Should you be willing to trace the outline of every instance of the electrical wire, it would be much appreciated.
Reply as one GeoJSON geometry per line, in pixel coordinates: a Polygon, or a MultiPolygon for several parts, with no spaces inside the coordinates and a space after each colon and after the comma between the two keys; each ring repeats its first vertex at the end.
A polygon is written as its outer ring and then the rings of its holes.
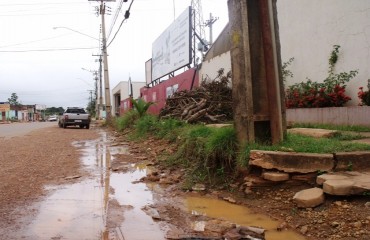
{"type": "Polygon", "coordinates": [[[87,2],[64,2],[44,3],[46,2],[42,3],[41,2],[39,3],[20,3],[12,4],[14,3],[10,4],[12,3],[6,4],[0,4],[0,6],[12,7],[13,6],[24,6],[41,5],[62,5],[69,4],[67,5],[72,4],[84,4],[87,2]]]}
{"type": "Polygon", "coordinates": [[[25,45],[32,43],[35,43],[44,41],[58,38],[63,37],[68,35],[70,34],[62,34],[64,35],[60,35],[53,37],[41,39],[25,42],[18,43],[7,45],[0,46],[0,48],[12,47],[16,46],[25,45]]]}
{"type": "Polygon", "coordinates": [[[110,35],[112,32],[114,26],[116,22],[120,12],[121,11],[124,0],[121,0],[117,9],[115,13],[114,18],[113,17],[112,23],[109,30],[108,35],[108,40],[110,36],[110,35]]]}
{"type": "Polygon", "coordinates": [[[122,21],[118,29],[114,35],[112,39],[106,47],[108,48],[112,43],[120,30],[124,22],[124,21],[128,19],[130,15],[130,10],[132,5],[134,1],[135,0],[132,0],[130,4],[128,9],[126,10],[124,19],[122,21]]]}
{"type": "Polygon", "coordinates": [[[80,48],[68,48],[50,49],[38,49],[20,50],[0,50],[0,52],[5,53],[15,53],[32,52],[44,52],[61,51],[66,51],[77,50],[81,50],[94,49],[99,47],[82,47],[80,48]]]}

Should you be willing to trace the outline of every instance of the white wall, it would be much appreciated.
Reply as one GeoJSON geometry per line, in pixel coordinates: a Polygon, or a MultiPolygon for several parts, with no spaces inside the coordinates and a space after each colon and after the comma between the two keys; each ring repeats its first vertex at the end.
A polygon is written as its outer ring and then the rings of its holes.
{"type": "Polygon", "coordinates": [[[227,52],[213,58],[202,63],[202,66],[199,72],[199,78],[201,82],[207,78],[210,78],[212,81],[217,75],[217,73],[220,68],[224,68],[224,72],[225,74],[231,70],[231,64],[230,51],[227,52]]]}
{"type": "Polygon", "coordinates": [[[347,84],[346,92],[352,99],[347,105],[357,105],[359,102],[357,95],[359,86],[366,88],[368,79],[370,78],[370,0],[277,0],[277,4],[281,49],[282,62],[287,62],[289,58],[294,57],[295,59],[289,68],[295,76],[287,81],[288,86],[299,82],[306,81],[306,77],[314,81],[322,82],[327,76],[328,68],[328,59],[334,45],[340,45],[339,59],[336,65],[335,73],[353,70],[359,70],[358,75],[347,84]]]}
{"type": "MultiPolygon", "coordinates": [[[[128,81],[121,81],[113,88],[111,96],[113,98],[111,101],[112,105],[112,109],[114,109],[119,106],[115,106],[114,95],[116,94],[120,94],[121,100],[127,99],[129,97],[128,86],[128,81]]],[[[135,99],[139,97],[140,95],[140,88],[144,87],[147,84],[144,82],[132,82],[133,98],[135,99]]]]}

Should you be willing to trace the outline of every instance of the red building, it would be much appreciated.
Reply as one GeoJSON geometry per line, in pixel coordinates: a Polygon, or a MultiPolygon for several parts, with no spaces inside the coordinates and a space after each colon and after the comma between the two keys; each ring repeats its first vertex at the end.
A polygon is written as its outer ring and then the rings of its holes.
{"type": "MultiPolygon", "coordinates": [[[[165,106],[166,100],[169,96],[171,96],[174,92],[184,90],[190,90],[195,87],[199,87],[199,77],[198,73],[195,68],[192,68],[178,75],[167,80],[163,81],[158,84],[151,87],[147,87],[147,86],[140,88],[140,97],[146,102],[154,102],[148,110],[149,113],[157,115],[159,114],[161,109],[165,106]]],[[[121,101],[120,108],[120,114],[122,115],[133,107],[129,97],[121,101]]]]}

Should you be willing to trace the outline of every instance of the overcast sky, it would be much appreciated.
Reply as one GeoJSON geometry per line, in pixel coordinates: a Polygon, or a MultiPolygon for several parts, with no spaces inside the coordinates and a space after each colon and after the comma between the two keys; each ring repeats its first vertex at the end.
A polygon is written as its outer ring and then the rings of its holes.
{"type": "MultiPolygon", "coordinates": [[[[94,82],[92,73],[86,70],[98,70],[98,63],[93,55],[100,54],[99,42],[101,18],[96,16],[95,9],[100,3],[86,0],[14,0],[10,1],[0,0],[0,102],[6,102],[13,92],[17,94],[22,104],[43,104],[49,107],[65,107],[72,106],[87,107],[90,95],[89,90],[94,90],[94,82]]],[[[108,59],[111,90],[121,81],[127,81],[131,74],[132,81],[145,81],[145,62],[151,58],[152,44],[155,40],[174,20],[179,15],[190,5],[191,0],[134,0],[131,9],[131,14],[128,20],[124,22],[120,30],[108,49],[108,59]]],[[[201,0],[204,21],[208,19],[210,12],[214,16],[219,18],[214,25],[213,38],[216,38],[228,22],[227,0],[201,0]]],[[[128,8],[131,1],[124,3],[115,24],[111,30],[113,19],[120,0],[106,4],[111,8],[111,15],[106,15],[106,27],[107,35],[110,31],[109,43],[124,18],[124,13],[128,8]]],[[[209,29],[204,28],[208,39],[209,29]]]]}

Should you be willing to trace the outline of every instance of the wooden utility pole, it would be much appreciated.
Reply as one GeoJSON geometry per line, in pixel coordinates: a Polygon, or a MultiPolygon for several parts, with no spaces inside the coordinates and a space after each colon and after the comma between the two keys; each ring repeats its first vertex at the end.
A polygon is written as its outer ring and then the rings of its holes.
{"type": "Polygon", "coordinates": [[[279,41],[276,6],[276,0],[228,0],[231,32],[231,57],[233,78],[232,79],[232,90],[234,110],[234,122],[239,142],[243,144],[257,142],[269,142],[276,144],[282,141],[286,132],[284,93],[281,71],[280,45],[279,41]]]}
{"type": "Polygon", "coordinates": [[[105,21],[106,7],[104,2],[115,2],[115,0],[88,0],[91,1],[96,1],[100,2],[99,14],[101,15],[102,25],[102,48],[104,75],[104,80],[105,96],[106,116],[107,120],[108,120],[112,117],[111,110],[111,106],[110,87],[109,78],[107,50],[107,43],[105,27],[105,21]]]}

